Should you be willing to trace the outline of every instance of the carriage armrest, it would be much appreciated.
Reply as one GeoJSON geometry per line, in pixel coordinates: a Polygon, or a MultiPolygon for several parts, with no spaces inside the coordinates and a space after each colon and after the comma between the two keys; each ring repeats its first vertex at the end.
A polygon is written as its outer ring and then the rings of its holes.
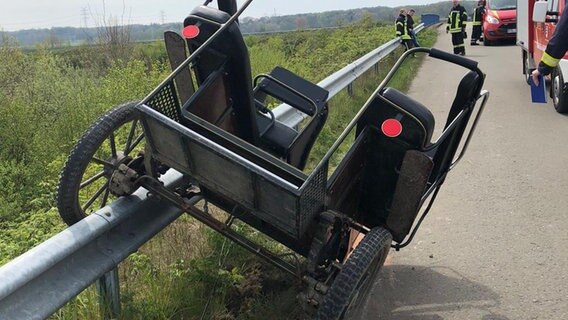
{"type": "Polygon", "coordinates": [[[268,75],[260,75],[254,80],[262,79],[259,84],[255,87],[255,97],[259,100],[263,101],[266,94],[282,101],[310,116],[313,116],[321,110],[326,103],[329,92],[315,84],[312,83],[281,67],[277,67],[268,75]]]}

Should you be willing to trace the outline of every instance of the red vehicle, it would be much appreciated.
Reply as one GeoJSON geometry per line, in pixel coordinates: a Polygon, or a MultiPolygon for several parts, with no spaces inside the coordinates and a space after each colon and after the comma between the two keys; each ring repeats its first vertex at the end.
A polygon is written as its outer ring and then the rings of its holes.
{"type": "MultiPolygon", "coordinates": [[[[559,0],[539,1],[531,0],[526,1],[518,1],[518,5],[517,10],[519,19],[517,39],[517,44],[522,48],[523,72],[527,80],[531,72],[536,68],[542,57],[545,49],[565,8],[565,0],[559,0]]],[[[560,61],[558,65],[551,74],[550,93],[556,111],[560,113],[568,113],[568,83],[564,82],[568,79],[568,54],[560,61]]]]}
{"type": "Polygon", "coordinates": [[[517,0],[487,0],[485,6],[485,11],[483,17],[483,37],[484,45],[488,46],[499,40],[512,40],[516,38],[517,28],[517,14],[516,10],[517,4],[517,0]]]}

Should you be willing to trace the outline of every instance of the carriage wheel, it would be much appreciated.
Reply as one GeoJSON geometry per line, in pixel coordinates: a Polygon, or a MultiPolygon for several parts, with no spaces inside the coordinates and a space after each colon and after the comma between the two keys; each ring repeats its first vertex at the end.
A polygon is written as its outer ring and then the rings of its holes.
{"type": "Polygon", "coordinates": [[[392,235],[385,229],[381,227],[376,227],[371,230],[363,239],[347,260],[328,291],[322,303],[318,309],[315,319],[320,320],[351,319],[356,319],[367,296],[374,282],[374,280],[385,260],[390,249],[390,245],[392,240],[392,235]]]}
{"type": "Polygon", "coordinates": [[[85,217],[89,214],[103,207],[119,197],[109,189],[110,178],[120,164],[128,165],[140,161],[139,155],[143,154],[145,144],[143,131],[134,108],[139,102],[128,102],[112,109],[98,119],[83,135],[72,151],[61,173],[57,195],[57,203],[60,215],[68,225],[72,225],[85,217]]]}

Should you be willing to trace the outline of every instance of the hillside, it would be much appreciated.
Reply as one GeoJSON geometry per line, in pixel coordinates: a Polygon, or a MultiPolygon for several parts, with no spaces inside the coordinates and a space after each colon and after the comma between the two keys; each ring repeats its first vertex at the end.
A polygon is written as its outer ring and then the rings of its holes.
{"type": "MultiPolygon", "coordinates": [[[[389,24],[394,20],[398,13],[400,7],[393,8],[381,6],[367,8],[332,11],[316,13],[255,18],[245,17],[241,19],[241,28],[244,34],[256,33],[289,31],[301,29],[306,29],[336,27],[359,21],[365,16],[369,16],[373,19],[389,24]]],[[[51,48],[66,46],[72,46],[94,42],[106,32],[101,28],[89,28],[57,27],[59,28],[23,30],[12,32],[2,32],[3,38],[7,37],[14,38],[21,47],[32,47],[38,44],[43,44],[51,48]]],[[[125,27],[131,41],[139,42],[161,39],[164,31],[169,30],[180,30],[182,26],[182,20],[178,23],[157,24],[145,25],[129,25],[125,27]]],[[[451,7],[451,1],[440,1],[442,2],[427,5],[413,6],[418,16],[422,14],[437,14],[444,19],[451,7]]],[[[461,1],[468,12],[472,12],[475,1],[461,1]]]]}

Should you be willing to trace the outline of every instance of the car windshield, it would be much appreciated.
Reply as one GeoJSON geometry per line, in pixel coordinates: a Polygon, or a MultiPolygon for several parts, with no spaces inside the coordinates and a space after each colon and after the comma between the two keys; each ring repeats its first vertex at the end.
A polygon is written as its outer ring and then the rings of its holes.
{"type": "Polygon", "coordinates": [[[493,10],[511,10],[516,9],[516,0],[494,0],[489,2],[490,9],[493,10]]]}

